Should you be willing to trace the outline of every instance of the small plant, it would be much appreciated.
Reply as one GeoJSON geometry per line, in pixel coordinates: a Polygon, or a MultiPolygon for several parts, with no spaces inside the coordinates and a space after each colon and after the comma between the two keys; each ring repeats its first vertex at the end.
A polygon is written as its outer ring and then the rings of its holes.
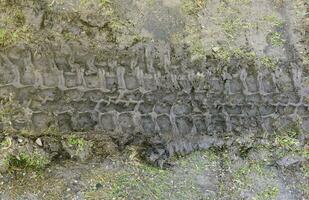
{"type": "Polygon", "coordinates": [[[281,46],[285,43],[285,39],[284,41],[282,34],[277,32],[274,32],[270,33],[269,37],[269,41],[271,45],[276,46],[281,46]]]}
{"type": "Polygon", "coordinates": [[[271,57],[267,56],[263,57],[260,59],[262,65],[269,69],[273,69],[272,70],[276,69],[276,68],[278,64],[278,62],[271,57]]]}
{"type": "Polygon", "coordinates": [[[201,9],[205,7],[207,2],[206,0],[184,0],[183,3],[182,8],[185,13],[189,15],[197,15],[201,9]]]}
{"type": "Polygon", "coordinates": [[[70,136],[68,139],[68,144],[72,145],[73,146],[78,147],[76,148],[82,150],[84,148],[86,141],[82,138],[77,138],[79,137],[72,135],[74,136],[70,136]]]}
{"type": "Polygon", "coordinates": [[[0,150],[7,149],[9,149],[12,144],[12,142],[11,138],[7,137],[0,143],[0,150]]]}
{"type": "Polygon", "coordinates": [[[289,150],[293,150],[295,146],[299,144],[299,141],[298,140],[286,135],[287,136],[278,136],[276,139],[276,144],[280,147],[281,147],[285,148],[289,150]]]}
{"type": "Polygon", "coordinates": [[[10,155],[7,159],[7,163],[9,167],[10,168],[14,170],[15,169],[19,169],[38,170],[42,170],[49,162],[49,160],[41,155],[37,153],[30,154],[26,153],[21,153],[16,156],[10,155]]]}
{"type": "Polygon", "coordinates": [[[26,18],[25,20],[25,16],[21,10],[17,9],[14,13],[14,15],[11,20],[13,24],[17,25],[15,26],[20,26],[24,25],[26,18]]]}
{"type": "Polygon", "coordinates": [[[245,22],[239,18],[234,19],[230,18],[231,19],[227,19],[221,23],[221,27],[222,27],[226,35],[231,38],[234,38],[235,35],[238,31],[246,29],[248,29],[252,26],[249,23],[245,22]]]}
{"type": "Polygon", "coordinates": [[[263,192],[259,193],[257,197],[253,199],[258,200],[271,200],[276,199],[276,196],[277,198],[279,192],[279,188],[275,186],[271,186],[267,188],[266,188],[263,192]]]}
{"type": "Polygon", "coordinates": [[[5,29],[1,28],[0,29],[0,45],[3,45],[5,43],[5,39],[7,32],[5,29]]]}
{"type": "Polygon", "coordinates": [[[18,29],[11,30],[0,28],[0,47],[5,47],[15,43],[21,40],[26,40],[26,41],[31,39],[31,32],[30,27],[26,26],[24,26],[17,28],[18,29]]]}
{"type": "Polygon", "coordinates": [[[301,120],[297,118],[296,122],[291,123],[288,127],[275,134],[273,141],[276,148],[274,149],[276,154],[280,157],[281,157],[292,154],[295,155],[304,156],[308,155],[308,151],[305,146],[301,145],[301,143],[299,139],[299,137],[301,133],[301,120]]]}

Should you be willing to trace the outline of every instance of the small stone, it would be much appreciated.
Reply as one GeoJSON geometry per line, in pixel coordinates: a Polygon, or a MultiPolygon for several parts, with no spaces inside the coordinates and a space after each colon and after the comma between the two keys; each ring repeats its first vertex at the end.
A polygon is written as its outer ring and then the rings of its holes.
{"type": "Polygon", "coordinates": [[[19,142],[17,143],[22,143],[24,141],[20,138],[19,137],[17,141],[19,142]]]}
{"type": "Polygon", "coordinates": [[[37,138],[35,142],[38,146],[43,146],[42,140],[39,138],[37,138]]]}

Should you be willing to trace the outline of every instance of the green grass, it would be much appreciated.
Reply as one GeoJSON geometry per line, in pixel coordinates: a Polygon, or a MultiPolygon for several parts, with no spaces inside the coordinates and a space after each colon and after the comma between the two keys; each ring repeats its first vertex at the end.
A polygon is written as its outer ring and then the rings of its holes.
{"type": "Polygon", "coordinates": [[[188,15],[196,15],[206,6],[207,0],[182,0],[182,8],[183,12],[187,14],[188,15]]]}
{"type": "Polygon", "coordinates": [[[11,155],[7,157],[7,159],[6,161],[10,169],[17,169],[36,170],[42,170],[49,162],[49,160],[41,155],[37,153],[31,153],[33,154],[25,153],[21,153],[16,156],[11,155]]]}
{"type": "Polygon", "coordinates": [[[4,47],[17,43],[18,41],[22,41],[25,42],[30,40],[32,35],[32,33],[30,27],[26,26],[21,26],[23,27],[19,27],[13,30],[4,29],[0,29],[0,47],[4,47]]]}
{"type": "Polygon", "coordinates": [[[1,140],[0,147],[0,151],[2,149],[6,149],[10,147],[12,143],[11,138],[7,137],[2,141],[1,140]]]}
{"type": "Polygon", "coordinates": [[[253,60],[257,58],[255,52],[240,48],[219,47],[218,47],[214,48],[213,49],[213,50],[215,57],[227,63],[230,62],[231,58],[242,59],[249,60],[253,60]]]}
{"type": "Polygon", "coordinates": [[[270,186],[268,187],[263,191],[259,193],[258,194],[257,196],[252,199],[256,200],[275,200],[277,197],[279,193],[279,188],[276,186],[270,186]]]}
{"type": "Polygon", "coordinates": [[[111,0],[100,0],[100,4],[103,6],[108,6],[113,3],[112,2],[111,0]]]}
{"type": "Polygon", "coordinates": [[[68,144],[74,146],[78,149],[81,150],[85,147],[86,141],[82,138],[80,138],[74,135],[70,135],[72,136],[69,136],[68,140],[68,144]]]}
{"type": "Polygon", "coordinates": [[[221,24],[221,26],[226,35],[230,38],[234,38],[238,32],[243,30],[251,28],[251,25],[240,18],[238,17],[232,17],[225,19],[221,24]]]}
{"type": "Polygon", "coordinates": [[[180,171],[164,170],[147,164],[142,162],[132,162],[126,161],[114,172],[103,170],[91,172],[97,177],[94,183],[99,183],[103,185],[101,190],[86,191],[85,196],[90,199],[128,199],[132,198],[137,199],[145,199],[146,196],[149,200],[178,199],[202,199],[202,195],[193,177],[197,174],[203,174],[203,171],[210,166],[215,167],[210,163],[217,161],[218,158],[214,152],[206,151],[200,151],[184,157],[180,159],[175,158],[174,161],[180,171]],[[186,172],[181,176],[178,175],[183,172],[186,172]]]}
{"type": "Polygon", "coordinates": [[[2,28],[0,28],[0,46],[4,46],[6,42],[6,40],[7,30],[2,28]]]}

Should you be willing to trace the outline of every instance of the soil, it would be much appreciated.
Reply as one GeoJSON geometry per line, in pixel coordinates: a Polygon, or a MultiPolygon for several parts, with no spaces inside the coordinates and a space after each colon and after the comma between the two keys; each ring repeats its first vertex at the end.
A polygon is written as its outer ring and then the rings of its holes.
{"type": "Polygon", "coordinates": [[[300,200],[309,199],[308,155],[309,105],[309,0],[73,0],[0,0],[0,199],[221,199],[275,199],[300,200]]]}

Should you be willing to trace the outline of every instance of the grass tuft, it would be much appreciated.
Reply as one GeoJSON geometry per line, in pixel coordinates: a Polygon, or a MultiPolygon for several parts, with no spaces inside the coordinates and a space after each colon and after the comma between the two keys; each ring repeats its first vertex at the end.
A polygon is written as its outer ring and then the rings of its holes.
{"type": "Polygon", "coordinates": [[[31,154],[25,153],[21,153],[16,156],[10,155],[7,159],[7,163],[10,169],[18,169],[31,170],[38,171],[44,169],[44,168],[49,162],[49,160],[41,155],[37,153],[31,154]]]}

